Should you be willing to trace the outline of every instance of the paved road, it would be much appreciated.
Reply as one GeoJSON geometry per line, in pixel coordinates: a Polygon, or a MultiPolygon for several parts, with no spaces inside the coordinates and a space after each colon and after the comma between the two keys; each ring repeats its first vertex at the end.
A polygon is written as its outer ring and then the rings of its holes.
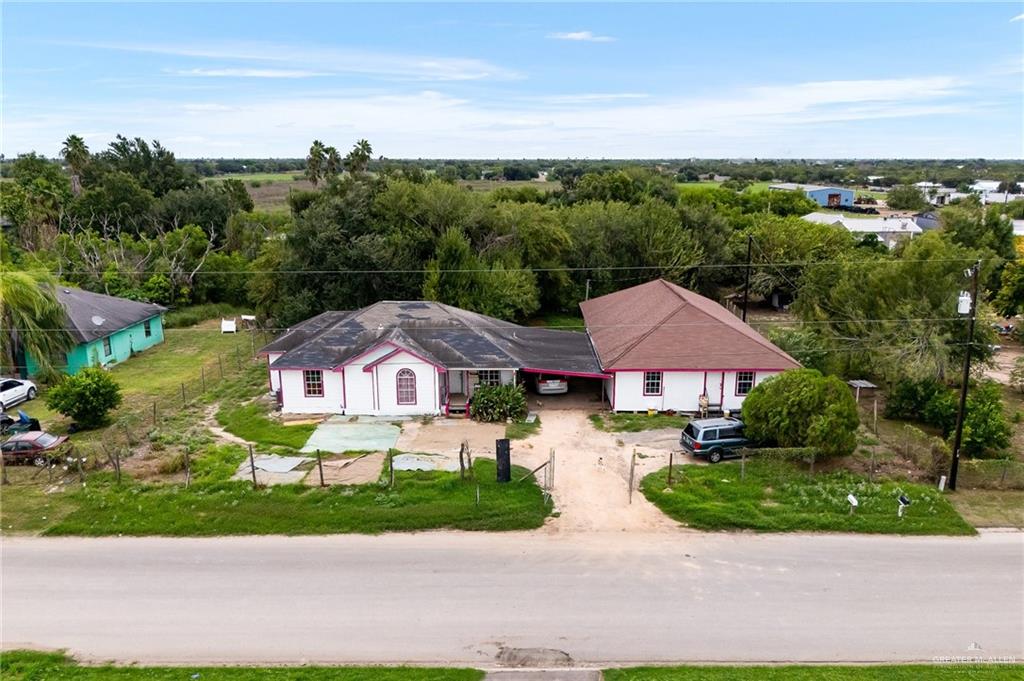
{"type": "Polygon", "coordinates": [[[952,655],[1024,655],[1024,534],[994,532],[970,539],[783,535],[766,536],[682,533],[672,535],[588,534],[583,535],[432,533],[414,535],[200,539],[4,539],[2,549],[2,642],[4,647],[37,646],[66,648],[85,658],[152,662],[451,662],[489,666],[502,646],[561,649],[581,664],[710,660],[733,661],[905,661],[952,655]],[[974,642],[982,652],[967,653],[974,642]]]}

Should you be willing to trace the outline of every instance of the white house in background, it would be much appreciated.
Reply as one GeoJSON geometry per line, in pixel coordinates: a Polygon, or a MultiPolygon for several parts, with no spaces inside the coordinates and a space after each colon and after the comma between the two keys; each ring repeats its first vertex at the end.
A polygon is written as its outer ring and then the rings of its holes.
{"type": "Polygon", "coordinates": [[[814,212],[806,215],[801,218],[810,222],[840,226],[857,235],[874,234],[891,249],[900,241],[921,234],[923,230],[915,221],[913,217],[852,218],[832,213],[814,212]]]}
{"type": "Polygon", "coordinates": [[[589,387],[616,411],[698,411],[704,395],[710,410],[738,410],[754,384],[799,364],[717,303],[663,280],[658,280],[587,301],[581,305],[588,333],[516,325],[435,302],[385,301],[351,312],[325,312],[294,327],[260,350],[268,359],[269,383],[284,412],[393,416],[404,415],[466,415],[477,386],[518,383],[531,374],[571,377],[577,389],[589,387]]]}
{"type": "Polygon", "coordinates": [[[716,302],[664,280],[656,280],[644,284],[586,301],[580,304],[587,330],[603,371],[611,377],[604,381],[604,390],[614,411],[668,410],[694,412],[700,409],[702,396],[706,397],[710,411],[739,410],[750,389],[765,379],[787,369],[799,367],[799,363],[716,302]]]}

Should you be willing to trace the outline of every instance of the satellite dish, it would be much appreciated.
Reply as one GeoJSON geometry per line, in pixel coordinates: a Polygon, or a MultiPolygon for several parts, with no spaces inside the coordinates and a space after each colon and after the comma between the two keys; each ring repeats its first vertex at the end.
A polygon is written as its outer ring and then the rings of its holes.
{"type": "Polygon", "coordinates": [[[94,314],[91,318],[91,322],[96,326],[102,326],[106,322],[105,318],[94,314]]]}

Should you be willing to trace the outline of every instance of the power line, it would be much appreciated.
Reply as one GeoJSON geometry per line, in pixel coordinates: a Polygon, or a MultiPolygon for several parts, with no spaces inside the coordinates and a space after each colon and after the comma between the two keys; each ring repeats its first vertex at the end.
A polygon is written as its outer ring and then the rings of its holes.
{"type": "MultiPolygon", "coordinates": [[[[432,272],[447,273],[479,273],[504,274],[516,272],[537,273],[560,272],[631,271],[723,269],[747,268],[747,263],[689,263],[685,264],[622,266],[589,266],[533,268],[525,267],[494,270],[490,268],[441,269],[420,268],[416,269],[300,269],[248,270],[197,270],[196,276],[211,274],[293,274],[314,275],[337,274],[424,274],[432,272]]],[[[751,263],[751,267],[773,268],[786,267],[807,267],[837,265],[873,265],[915,263],[975,263],[977,258],[921,259],[896,259],[798,261],[751,263]]],[[[121,274],[174,274],[176,270],[164,269],[120,269],[121,274]]],[[[62,269],[59,274],[98,274],[98,270],[62,269]]],[[[0,268],[0,277],[7,273],[0,268]]],[[[780,276],[786,279],[785,274],[779,272],[780,276]]]]}

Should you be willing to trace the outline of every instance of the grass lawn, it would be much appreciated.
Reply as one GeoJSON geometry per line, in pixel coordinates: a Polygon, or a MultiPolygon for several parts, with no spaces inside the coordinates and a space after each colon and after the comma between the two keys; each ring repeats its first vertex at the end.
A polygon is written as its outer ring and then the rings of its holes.
{"type": "Polygon", "coordinates": [[[506,425],[505,437],[512,440],[525,439],[539,433],[541,426],[540,417],[536,417],[533,423],[522,422],[518,423],[511,423],[506,425]]]}
{"type": "Polygon", "coordinates": [[[554,312],[535,317],[527,322],[527,325],[562,329],[582,332],[586,330],[583,319],[580,315],[566,312],[564,313],[554,312]]]}
{"type": "Polygon", "coordinates": [[[688,423],[689,418],[683,415],[658,414],[650,415],[643,413],[601,413],[592,414],[588,417],[596,429],[611,432],[638,432],[655,429],[666,428],[677,428],[681,430],[688,423]]]}
{"type": "Polygon", "coordinates": [[[306,442],[316,428],[315,424],[284,425],[268,418],[264,407],[258,404],[250,404],[241,406],[222,406],[216,414],[217,421],[229,432],[250,442],[271,446],[279,446],[300,449],[306,442]]]}
{"type": "Polygon", "coordinates": [[[7,681],[176,681],[191,678],[206,681],[478,681],[484,677],[483,671],[460,668],[382,667],[146,667],[81,666],[61,653],[45,653],[30,651],[11,651],[0,654],[0,675],[7,681]]]}
{"type": "MultiPolygon", "coordinates": [[[[300,484],[280,485],[253,490],[249,482],[222,480],[232,472],[245,454],[241,447],[212,448],[192,461],[196,483],[186,490],[182,484],[144,484],[132,481],[117,485],[109,473],[92,474],[85,489],[74,486],[66,492],[45,495],[40,485],[25,490],[38,498],[30,504],[23,500],[12,508],[5,502],[1,515],[4,531],[38,531],[50,536],[96,536],[119,535],[202,536],[256,534],[283,534],[287,535],[411,531],[446,528],[469,530],[494,531],[531,529],[541,526],[550,511],[533,479],[518,483],[497,484],[494,460],[479,459],[474,462],[475,479],[460,480],[458,473],[411,471],[397,471],[394,489],[378,484],[321,488],[300,484]],[[475,501],[479,484],[480,504],[475,501]]],[[[514,466],[513,480],[529,471],[514,466]]]]}
{"type": "Polygon", "coordinates": [[[949,500],[966,521],[976,527],[1007,527],[1024,528],[1024,490],[972,490],[959,487],[957,491],[948,496],[949,500]]]}
{"type": "Polygon", "coordinates": [[[678,466],[673,469],[673,486],[668,488],[666,482],[667,469],[656,471],[642,479],[641,488],[646,497],[672,518],[690,527],[707,530],[740,529],[773,532],[802,531],[826,531],[931,535],[970,535],[976,532],[956,511],[946,498],[929,485],[891,481],[872,483],[864,478],[845,471],[809,475],[790,463],[755,460],[747,461],[745,480],[740,480],[740,462],[732,462],[706,466],[678,466]],[[897,517],[897,497],[906,494],[913,501],[902,519],[897,517]],[[846,495],[853,493],[860,503],[855,513],[850,514],[846,495]]]}
{"type": "Polygon", "coordinates": [[[1023,668],[1019,665],[992,664],[984,665],[971,665],[967,664],[947,665],[869,665],[847,666],[824,665],[738,666],[639,667],[606,670],[603,674],[605,681],[833,681],[873,681],[881,678],[887,681],[952,681],[969,680],[1000,681],[1020,678],[1023,668]]]}

